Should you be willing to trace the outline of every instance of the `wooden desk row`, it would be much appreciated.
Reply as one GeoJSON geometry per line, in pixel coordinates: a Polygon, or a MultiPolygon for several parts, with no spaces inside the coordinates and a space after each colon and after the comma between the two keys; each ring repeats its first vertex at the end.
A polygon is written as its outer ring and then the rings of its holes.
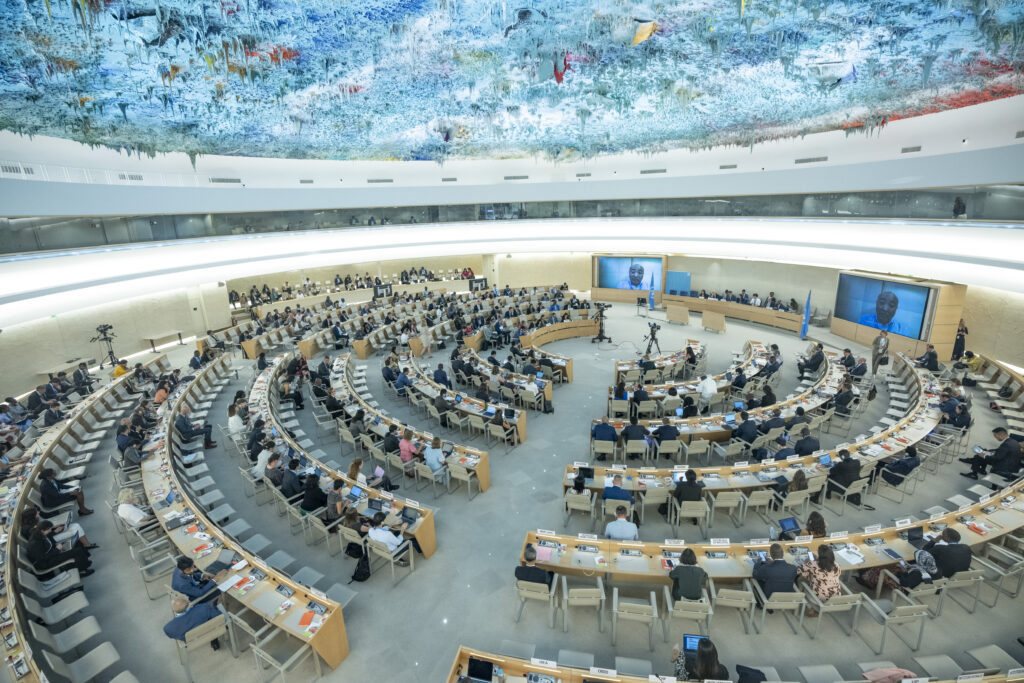
{"type": "MultiPolygon", "coordinates": [[[[482,376],[485,383],[489,381],[491,377],[497,374],[502,377],[506,377],[522,392],[527,392],[535,394],[539,392],[548,402],[553,402],[553,392],[552,388],[554,383],[550,378],[540,378],[527,376],[501,368],[496,372],[493,365],[481,358],[476,351],[469,350],[461,355],[462,360],[475,368],[482,376]]],[[[536,406],[530,401],[529,406],[540,410],[543,406],[536,406]]]]}
{"type": "Polygon", "coordinates": [[[380,498],[387,500],[392,507],[393,515],[408,506],[418,510],[420,514],[415,526],[408,531],[417,539],[425,557],[430,557],[436,550],[437,545],[433,509],[418,502],[364,486],[350,479],[344,474],[333,469],[322,460],[311,453],[309,449],[311,444],[303,445],[290,436],[280,421],[276,411],[277,397],[275,393],[280,379],[290,359],[290,354],[280,354],[273,359],[273,363],[265,370],[258,375],[250,392],[249,407],[256,409],[261,417],[276,428],[285,443],[307,460],[312,468],[319,468],[329,479],[343,479],[348,487],[355,485],[365,490],[367,496],[360,504],[360,511],[365,510],[369,499],[380,498]]]}
{"type": "MultiPolygon", "coordinates": [[[[201,570],[216,560],[221,549],[231,550],[244,559],[229,570],[229,577],[221,585],[226,587],[224,594],[302,642],[308,641],[317,654],[333,669],[350,653],[341,607],[321,592],[301,585],[266,564],[261,557],[247,551],[216,526],[193,501],[180,494],[177,501],[161,509],[154,507],[154,513],[168,537],[182,555],[193,558],[201,570]],[[302,617],[317,604],[324,611],[318,627],[316,617],[308,627],[299,624],[302,617]],[[195,520],[172,529],[167,525],[183,515],[193,515],[195,520]],[[294,593],[287,598],[278,589],[282,586],[294,593]]],[[[142,461],[142,476],[145,493],[151,505],[166,498],[170,491],[183,492],[174,463],[176,453],[170,430],[175,429],[174,420],[183,405],[199,404],[203,399],[199,388],[201,379],[227,372],[231,361],[225,356],[205,367],[189,385],[178,389],[168,401],[161,423],[145,450],[155,453],[142,461]]]]}
{"type": "Polygon", "coordinates": [[[561,322],[543,327],[528,335],[521,336],[519,341],[523,349],[532,349],[535,354],[549,357],[555,365],[564,368],[567,381],[573,382],[573,359],[540,348],[545,344],[566,339],[597,335],[599,330],[599,322],[595,319],[590,319],[590,309],[579,309],[575,311],[580,315],[580,319],[567,322],[561,322]]]}
{"type": "MultiPolygon", "coordinates": [[[[370,425],[370,430],[383,438],[391,424],[397,425],[400,435],[406,429],[412,430],[416,439],[429,444],[435,436],[432,432],[419,429],[401,422],[385,414],[370,404],[352,383],[352,379],[355,373],[355,366],[350,354],[342,354],[334,360],[332,379],[332,385],[336,392],[336,398],[341,401],[347,399],[352,402],[346,406],[346,411],[353,417],[358,409],[362,409],[370,425]]],[[[453,448],[449,461],[476,472],[478,480],[480,492],[486,491],[490,484],[489,452],[458,443],[450,442],[453,448]]]]}
{"type": "MultiPolygon", "coordinates": [[[[796,332],[800,330],[802,322],[802,315],[739,303],[685,296],[679,296],[664,294],[661,299],[669,312],[673,307],[684,306],[686,310],[719,315],[780,328],[796,332]]],[[[711,321],[706,320],[701,322],[705,325],[711,321]]],[[[681,313],[677,311],[674,315],[678,317],[681,313]]]]}
{"type": "MultiPolygon", "coordinates": [[[[660,373],[668,372],[674,375],[677,368],[686,362],[685,348],[691,348],[698,358],[705,353],[706,349],[701,341],[688,338],[686,346],[682,349],[649,359],[654,366],[653,371],[660,373]]],[[[623,382],[631,383],[644,379],[645,374],[641,367],[639,358],[632,360],[615,362],[613,385],[623,382]]]]}
{"type": "Polygon", "coordinates": [[[466,674],[470,657],[494,663],[504,674],[503,681],[507,683],[525,683],[530,673],[553,677],[557,683],[648,683],[653,680],[674,683],[675,677],[654,678],[622,675],[607,669],[594,668],[588,671],[567,666],[559,666],[556,662],[534,658],[529,661],[509,656],[492,654],[469,648],[461,645],[445,683],[459,683],[461,676],[466,674]]]}
{"type": "Polygon", "coordinates": [[[442,389],[448,392],[451,397],[457,396],[461,397],[461,401],[451,403],[451,408],[468,416],[480,417],[485,423],[492,417],[485,414],[488,407],[499,409],[512,408],[514,412],[513,418],[504,418],[516,427],[517,434],[520,444],[526,441],[527,433],[526,414],[524,410],[501,402],[493,403],[482,401],[462,391],[450,390],[434,381],[430,367],[422,367],[411,361],[407,362],[403,366],[408,368],[411,372],[410,378],[413,383],[413,389],[432,403],[434,399],[442,389]]]}
{"type": "MultiPolygon", "coordinates": [[[[769,350],[760,342],[748,339],[743,348],[743,359],[730,366],[728,372],[735,373],[741,368],[751,376],[769,363],[769,350]]],[[[687,381],[679,382],[673,380],[656,384],[644,382],[644,387],[650,395],[650,400],[663,401],[668,395],[668,390],[674,386],[680,399],[686,396],[696,396],[698,392],[699,375],[687,381]]],[[[711,377],[716,382],[717,394],[727,394],[732,390],[731,382],[724,371],[711,377]]],[[[615,387],[611,386],[608,390],[608,414],[611,415],[611,401],[614,400],[615,387]]],[[[685,362],[685,357],[682,351],[672,357],[680,356],[673,366],[685,362]]],[[[619,364],[617,364],[616,377],[623,376],[619,372],[619,364]]]]}
{"type": "MultiPolygon", "coordinates": [[[[80,442],[76,432],[88,433],[92,431],[84,419],[88,416],[93,421],[103,422],[124,411],[122,405],[132,399],[123,386],[130,374],[101,385],[69,411],[67,419],[46,429],[26,451],[23,456],[29,458],[28,463],[12,467],[10,476],[3,484],[0,495],[0,507],[3,511],[0,523],[5,539],[4,544],[3,582],[6,589],[0,597],[0,612],[4,612],[0,633],[4,640],[5,656],[11,669],[12,679],[32,683],[47,680],[35,659],[33,648],[29,641],[25,621],[30,618],[13,598],[21,593],[17,559],[22,515],[29,502],[28,492],[38,489],[39,477],[43,470],[54,464],[61,469],[67,469],[67,464],[60,462],[65,455],[74,455],[80,442]]],[[[172,369],[166,355],[162,354],[144,363],[144,367],[158,375],[172,369]]]]}
{"type": "MultiPolygon", "coordinates": [[[[699,565],[716,581],[737,582],[751,577],[754,557],[758,551],[766,551],[773,541],[766,538],[734,543],[730,538],[713,538],[709,541],[690,544],[680,539],[666,539],[662,542],[631,542],[604,540],[591,534],[563,535],[546,530],[528,531],[523,547],[528,543],[538,547],[538,565],[561,574],[592,576],[596,573],[604,575],[606,581],[669,584],[670,561],[687,546],[696,552],[699,565]]],[[[989,542],[1024,527],[1024,481],[1018,481],[980,502],[946,514],[940,514],[918,524],[908,517],[897,526],[883,528],[875,524],[862,531],[843,530],[830,533],[828,538],[814,539],[799,537],[794,541],[776,541],[784,547],[791,562],[807,551],[815,552],[821,543],[835,545],[837,564],[845,571],[893,564],[897,560],[885,551],[891,550],[907,561],[912,559],[916,549],[900,535],[900,531],[919,524],[928,527],[944,524],[959,532],[963,543],[974,545],[989,542]]]]}
{"type": "MultiPolygon", "coordinates": [[[[835,362],[826,352],[826,361],[827,367],[819,379],[803,392],[767,407],[747,410],[749,417],[765,420],[775,409],[780,409],[784,418],[792,417],[798,407],[802,407],[806,413],[821,407],[837,393],[844,373],[842,366],[835,362]]],[[[738,411],[729,410],[722,414],[684,418],[676,416],[668,416],[669,422],[679,430],[683,441],[688,444],[695,438],[713,441],[728,441],[733,427],[739,422],[738,411]],[[737,415],[736,422],[732,425],[725,422],[725,415],[737,415]]],[[[639,424],[651,430],[663,424],[661,419],[638,420],[639,424]]],[[[619,432],[628,421],[618,419],[610,422],[619,432]]],[[[592,425],[599,423],[601,419],[593,419],[592,425]]]]}

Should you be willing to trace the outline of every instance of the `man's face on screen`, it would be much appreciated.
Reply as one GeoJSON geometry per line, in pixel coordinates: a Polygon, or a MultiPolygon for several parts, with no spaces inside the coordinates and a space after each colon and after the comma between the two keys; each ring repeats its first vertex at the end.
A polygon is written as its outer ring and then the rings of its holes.
{"type": "Polygon", "coordinates": [[[897,296],[893,292],[883,291],[878,296],[876,300],[876,317],[880,324],[886,325],[892,320],[898,308],[899,301],[897,296]]]}
{"type": "Polygon", "coordinates": [[[630,266],[629,273],[629,279],[632,285],[635,286],[641,284],[644,276],[644,267],[640,264],[635,263],[630,266]]]}

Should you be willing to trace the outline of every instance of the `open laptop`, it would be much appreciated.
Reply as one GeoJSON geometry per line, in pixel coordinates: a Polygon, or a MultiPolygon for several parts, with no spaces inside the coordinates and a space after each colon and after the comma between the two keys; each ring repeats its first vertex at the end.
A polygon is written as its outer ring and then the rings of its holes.
{"type": "Polygon", "coordinates": [[[707,638],[707,636],[687,634],[684,634],[683,639],[683,650],[686,657],[692,658],[696,657],[698,647],[701,640],[707,638]]]}
{"type": "Polygon", "coordinates": [[[684,409],[681,405],[675,409],[675,414],[681,418],[684,414],[684,409]]]}
{"type": "Polygon", "coordinates": [[[724,420],[726,424],[731,425],[735,424],[736,420],[735,414],[731,413],[725,415],[724,420]]]}
{"type": "Polygon", "coordinates": [[[800,528],[799,522],[797,521],[795,517],[781,519],[779,522],[780,528],[783,533],[787,532],[792,533],[798,532],[800,528]]]}
{"type": "Polygon", "coordinates": [[[907,542],[917,549],[921,549],[928,542],[924,537],[924,530],[923,526],[916,526],[908,529],[907,534],[907,542]]]}
{"type": "Polygon", "coordinates": [[[595,473],[593,467],[578,467],[578,472],[583,475],[584,479],[589,480],[593,480],[595,473]]]}
{"type": "Polygon", "coordinates": [[[742,411],[745,409],[745,405],[743,401],[734,401],[734,410],[737,411],[742,411]]]}
{"type": "Polygon", "coordinates": [[[414,525],[420,515],[420,513],[418,509],[408,506],[404,506],[400,513],[401,521],[407,523],[410,527],[414,525]]]}
{"type": "Polygon", "coordinates": [[[468,680],[472,683],[489,683],[493,680],[494,664],[488,661],[470,657],[467,664],[467,672],[468,680]]]}
{"type": "Polygon", "coordinates": [[[353,485],[350,491],[346,496],[351,502],[355,503],[359,501],[362,493],[362,489],[359,486],[353,485]]]}
{"type": "Polygon", "coordinates": [[[831,458],[830,454],[824,454],[819,457],[819,464],[826,469],[830,469],[834,464],[831,458]]]}
{"type": "Polygon", "coordinates": [[[172,489],[165,498],[158,500],[154,506],[157,509],[162,509],[167,507],[171,505],[174,501],[175,493],[172,489]]]}
{"type": "Polygon", "coordinates": [[[222,549],[219,554],[216,560],[208,565],[204,571],[210,574],[216,574],[223,570],[227,569],[233,565],[242,558],[235,553],[235,551],[228,549],[222,549]]]}

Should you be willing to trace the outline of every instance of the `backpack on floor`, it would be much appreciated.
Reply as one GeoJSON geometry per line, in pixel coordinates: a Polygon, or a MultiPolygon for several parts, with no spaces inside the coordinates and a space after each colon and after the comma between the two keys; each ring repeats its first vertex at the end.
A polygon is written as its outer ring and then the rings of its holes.
{"type": "Polygon", "coordinates": [[[354,581],[359,582],[364,582],[371,576],[368,554],[363,553],[357,563],[356,568],[351,578],[349,583],[354,581]]]}
{"type": "Polygon", "coordinates": [[[353,542],[349,542],[346,546],[345,550],[345,554],[350,557],[357,558],[361,558],[363,555],[363,547],[358,543],[353,542]]]}
{"type": "Polygon", "coordinates": [[[554,409],[553,405],[551,401],[545,398],[543,402],[543,413],[553,413],[554,409]]]}

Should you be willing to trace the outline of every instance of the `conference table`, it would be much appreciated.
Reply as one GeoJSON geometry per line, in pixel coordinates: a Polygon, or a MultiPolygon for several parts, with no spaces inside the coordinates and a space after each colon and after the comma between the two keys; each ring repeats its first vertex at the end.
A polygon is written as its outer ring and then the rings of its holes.
{"type": "MultiPolygon", "coordinates": [[[[668,373],[674,375],[678,366],[685,364],[686,360],[685,348],[649,359],[655,368],[646,372],[654,371],[660,374],[668,373]]],[[[613,385],[623,382],[629,382],[644,379],[645,373],[641,370],[640,359],[625,361],[615,361],[613,385]]],[[[687,346],[693,350],[696,356],[700,356],[705,350],[703,344],[699,340],[687,339],[687,346]]]]}
{"type": "MultiPolygon", "coordinates": [[[[402,509],[408,507],[418,511],[418,519],[405,532],[417,539],[424,556],[428,558],[436,552],[437,545],[434,515],[434,509],[417,501],[361,485],[327,464],[327,455],[315,447],[315,443],[308,438],[291,436],[288,432],[296,427],[284,423],[276,409],[277,401],[276,393],[280,379],[291,358],[291,354],[281,354],[268,361],[268,367],[256,377],[249,395],[249,407],[267,422],[268,426],[274,426],[283,444],[306,462],[304,471],[307,475],[319,470],[321,474],[321,488],[328,486],[333,480],[340,479],[347,485],[343,491],[346,495],[353,485],[359,487],[367,495],[361,498],[355,509],[363,515],[369,507],[369,500],[379,498],[384,499],[390,508],[387,525],[395,524],[402,509]]],[[[332,387],[337,373],[332,372],[332,387]]]]}
{"type": "MultiPolygon", "coordinates": [[[[435,435],[431,432],[405,424],[379,410],[373,403],[370,395],[367,390],[361,389],[354,384],[355,366],[350,354],[341,354],[333,361],[332,386],[335,390],[335,397],[340,401],[348,401],[345,407],[346,413],[353,418],[359,409],[363,410],[370,431],[382,438],[388,433],[388,427],[393,424],[397,426],[400,434],[409,428],[413,433],[414,439],[422,444],[430,445],[435,435]]],[[[480,492],[486,491],[490,485],[489,455],[487,451],[448,441],[443,441],[442,450],[447,443],[451,447],[445,461],[450,465],[458,465],[476,473],[480,492]]]]}
{"type": "MultiPolygon", "coordinates": [[[[0,597],[0,635],[4,637],[5,657],[13,679],[25,683],[40,683],[48,680],[35,660],[35,654],[29,642],[25,619],[30,618],[14,600],[22,590],[16,569],[22,514],[30,502],[28,493],[38,489],[39,477],[43,470],[52,465],[64,470],[81,464],[63,458],[77,454],[79,443],[77,432],[79,427],[88,433],[95,433],[88,422],[103,423],[124,411],[123,406],[133,400],[124,385],[133,375],[129,373],[99,386],[66,412],[66,419],[46,429],[24,452],[27,462],[12,466],[8,477],[0,486],[0,507],[6,511],[0,520],[0,530],[3,534],[3,584],[7,588],[0,597]]],[[[156,374],[168,372],[171,368],[166,355],[162,354],[142,364],[156,374]]]]}
{"type": "MultiPolygon", "coordinates": [[[[723,316],[771,326],[796,332],[800,330],[803,318],[802,314],[781,311],[762,307],[721,300],[664,294],[662,300],[668,315],[672,315],[671,310],[673,306],[685,307],[689,312],[697,311],[703,314],[708,313],[717,314],[723,316]]],[[[707,326],[708,320],[702,320],[702,325],[707,326]]],[[[718,316],[712,316],[716,321],[718,316]]]]}
{"type": "Polygon", "coordinates": [[[579,319],[547,325],[529,334],[520,336],[519,341],[522,349],[532,349],[536,355],[541,355],[550,358],[554,366],[562,369],[567,382],[573,382],[573,359],[540,348],[545,344],[566,339],[597,335],[599,330],[599,321],[589,318],[590,309],[569,309],[572,313],[580,315],[579,319]]]}
{"type": "Polygon", "coordinates": [[[259,556],[248,551],[226,533],[193,501],[181,493],[183,489],[175,463],[176,455],[169,430],[175,429],[173,422],[181,407],[199,403],[204,379],[227,374],[230,362],[225,355],[202,369],[185,387],[179,387],[165,403],[159,425],[145,446],[141,468],[143,487],[159,523],[180,554],[194,559],[198,568],[203,569],[217,559],[221,550],[231,550],[239,560],[217,580],[224,595],[259,615],[270,624],[302,642],[307,642],[328,666],[335,669],[350,651],[341,607],[318,590],[306,587],[271,567],[259,556]],[[161,508],[155,505],[173,491],[179,494],[171,504],[161,508]]]}
{"type": "MultiPolygon", "coordinates": [[[[535,376],[529,376],[509,371],[499,367],[496,371],[495,366],[480,357],[476,351],[469,350],[459,356],[463,361],[470,364],[480,375],[485,384],[496,374],[512,383],[518,391],[526,393],[535,397],[539,393],[547,402],[552,402],[553,396],[553,381],[548,378],[539,378],[535,376]]],[[[539,410],[544,406],[536,401],[530,400],[523,403],[528,406],[539,410]]]]}

